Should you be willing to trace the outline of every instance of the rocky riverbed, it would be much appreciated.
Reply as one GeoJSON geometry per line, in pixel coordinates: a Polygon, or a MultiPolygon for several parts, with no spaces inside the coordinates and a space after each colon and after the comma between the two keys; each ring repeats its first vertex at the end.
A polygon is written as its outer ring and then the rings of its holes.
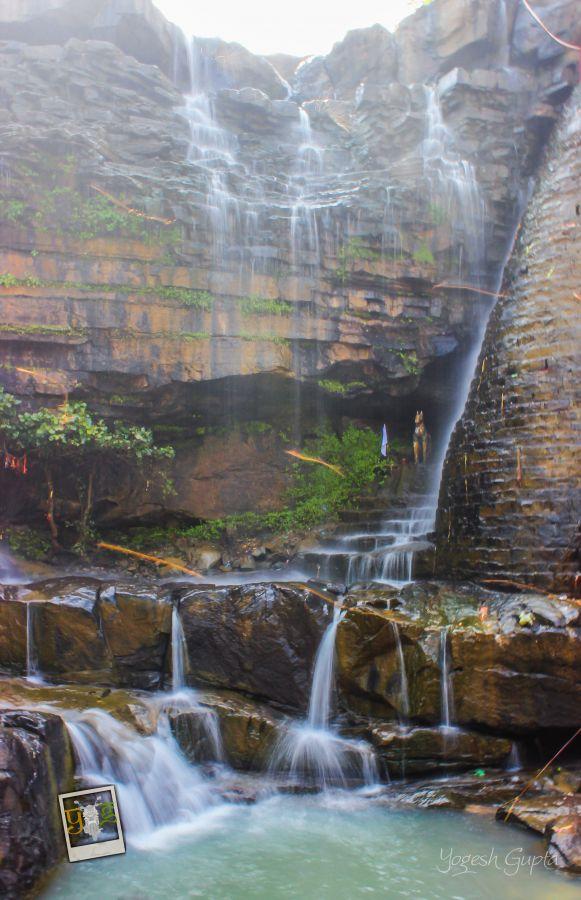
{"type": "MultiPolygon", "coordinates": [[[[267,775],[276,742],[306,713],[316,653],[332,617],[338,595],[304,585],[272,583],[231,587],[175,582],[136,587],[120,582],[71,577],[3,588],[0,604],[0,658],[6,779],[18,764],[23,774],[4,794],[4,825],[14,833],[14,816],[31,804],[46,771],[51,797],[72,784],[72,751],[65,724],[72,712],[88,723],[95,714],[109,716],[141,740],[158,734],[161,713],[166,716],[176,742],[190,762],[204,766],[216,764],[205,716],[213,716],[221,738],[221,763],[231,773],[219,789],[232,800],[250,801],[265,783],[248,781],[245,772],[267,775]],[[174,699],[175,617],[179,616],[184,641],[184,691],[195,688],[195,700],[174,699]]],[[[504,594],[476,586],[425,582],[398,589],[351,591],[342,601],[345,611],[337,629],[337,733],[347,740],[365,741],[376,754],[381,783],[393,778],[392,788],[382,788],[382,802],[450,808],[487,807],[491,814],[516,797],[561,736],[565,740],[579,724],[579,603],[534,593],[504,594]],[[415,779],[455,776],[441,784],[415,779]]],[[[553,766],[510,811],[507,818],[548,835],[554,864],[576,870],[575,836],[579,820],[578,775],[561,775],[553,766]]],[[[59,837],[51,830],[46,852],[26,850],[26,862],[18,864],[24,841],[5,845],[14,879],[21,864],[33,880],[58,857],[59,837]]],[[[53,814],[45,792],[40,814],[43,819],[53,814]]]]}

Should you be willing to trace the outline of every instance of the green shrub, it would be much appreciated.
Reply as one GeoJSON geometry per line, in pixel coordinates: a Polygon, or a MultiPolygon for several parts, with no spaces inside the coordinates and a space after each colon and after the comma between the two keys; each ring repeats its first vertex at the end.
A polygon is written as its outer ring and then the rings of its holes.
{"type": "Polygon", "coordinates": [[[6,535],[10,549],[17,556],[33,561],[44,561],[50,556],[51,548],[50,542],[46,536],[33,528],[25,527],[8,529],[6,535]]]}
{"type": "Polygon", "coordinates": [[[421,243],[419,248],[414,251],[413,255],[413,259],[419,264],[431,265],[435,263],[435,257],[425,241],[421,243]]]}

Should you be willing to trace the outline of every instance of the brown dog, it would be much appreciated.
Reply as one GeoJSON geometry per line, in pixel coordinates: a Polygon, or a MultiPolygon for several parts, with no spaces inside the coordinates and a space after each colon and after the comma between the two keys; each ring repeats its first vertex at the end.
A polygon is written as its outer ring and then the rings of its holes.
{"type": "Polygon", "coordinates": [[[426,463],[428,458],[430,438],[424,422],[423,411],[417,411],[415,418],[415,428],[413,438],[414,463],[417,465],[421,462],[426,463]]]}

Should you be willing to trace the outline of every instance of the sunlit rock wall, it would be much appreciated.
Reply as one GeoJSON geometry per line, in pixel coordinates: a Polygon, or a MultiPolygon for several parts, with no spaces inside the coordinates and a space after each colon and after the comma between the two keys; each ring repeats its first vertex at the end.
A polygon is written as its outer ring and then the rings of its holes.
{"type": "Polygon", "coordinates": [[[579,278],[581,269],[579,184],[581,175],[581,94],[577,88],[542,169],[537,190],[526,215],[501,299],[492,315],[467,407],[454,433],[445,466],[438,522],[438,563],[440,571],[465,576],[511,579],[555,589],[579,590],[579,531],[581,448],[579,436],[579,389],[581,332],[579,278]]]}

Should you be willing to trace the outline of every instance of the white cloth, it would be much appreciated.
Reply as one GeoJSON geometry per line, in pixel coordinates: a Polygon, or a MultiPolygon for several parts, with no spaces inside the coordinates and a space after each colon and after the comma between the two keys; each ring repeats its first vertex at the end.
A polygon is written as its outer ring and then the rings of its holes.
{"type": "Polygon", "coordinates": [[[387,427],[384,423],[382,433],[381,454],[383,457],[387,457],[388,442],[389,444],[388,437],[387,427]]]}

